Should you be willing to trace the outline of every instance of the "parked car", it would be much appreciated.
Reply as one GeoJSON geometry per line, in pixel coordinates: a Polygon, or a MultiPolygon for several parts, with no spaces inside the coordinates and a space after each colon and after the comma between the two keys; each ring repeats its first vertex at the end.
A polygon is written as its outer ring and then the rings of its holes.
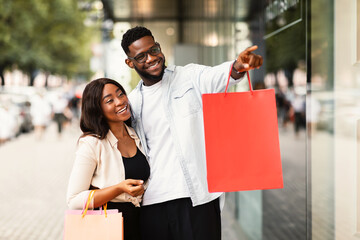
{"type": "Polygon", "coordinates": [[[2,143],[12,139],[17,136],[17,135],[19,131],[19,119],[17,118],[18,112],[18,108],[16,107],[8,101],[2,101],[0,105],[0,143],[2,143]]]}
{"type": "MultiPolygon", "coordinates": [[[[2,104],[3,114],[5,114],[5,111],[12,116],[13,120],[12,127],[11,131],[12,131],[10,139],[14,136],[19,136],[20,134],[29,132],[33,130],[32,119],[30,113],[30,104],[29,95],[21,92],[14,92],[8,89],[3,89],[0,93],[0,100],[2,104]]],[[[5,122],[4,118],[2,121],[5,122]]]]}

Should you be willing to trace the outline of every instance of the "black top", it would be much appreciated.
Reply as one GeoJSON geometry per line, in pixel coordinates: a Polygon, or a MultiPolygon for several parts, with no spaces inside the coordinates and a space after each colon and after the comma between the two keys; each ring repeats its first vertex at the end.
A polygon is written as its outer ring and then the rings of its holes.
{"type": "Polygon", "coordinates": [[[140,179],[144,181],[144,182],[149,179],[150,173],[150,167],[144,154],[137,148],[137,152],[136,152],[135,156],[129,158],[125,157],[122,156],[125,170],[125,179],[140,179]]]}

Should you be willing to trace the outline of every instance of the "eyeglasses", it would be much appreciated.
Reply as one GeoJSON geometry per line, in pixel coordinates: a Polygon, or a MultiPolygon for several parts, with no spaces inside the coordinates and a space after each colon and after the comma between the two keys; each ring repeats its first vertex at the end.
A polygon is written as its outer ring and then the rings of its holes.
{"type": "Polygon", "coordinates": [[[148,54],[152,55],[150,56],[155,56],[159,54],[161,51],[160,45],[159,43],[155,43],[156,45],[152,47],[147,51],[141,53],[132,58],[133,57],[127,57],[130,59],[135,60],[139,63],[143,63],[146,62],[147,58],[148,58],[148,54]]]}

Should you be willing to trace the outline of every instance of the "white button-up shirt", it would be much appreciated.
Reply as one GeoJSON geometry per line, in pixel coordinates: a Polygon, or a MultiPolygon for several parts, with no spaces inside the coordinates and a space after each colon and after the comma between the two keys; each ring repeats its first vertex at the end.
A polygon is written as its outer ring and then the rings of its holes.
{"type": "MultiPolygon", "coordinates": [[[[190,64],[183,67],[179,66],[170,66],[166,68],[162,81],[162,100],[165,116],[170,126],[171,137],[174,143],[174,150],[181,166],[193,205],[194,206],[200,205],[211,201],[219,197],[223,193],[209,193],[207,183],[204,131],[202,104],[202,94],[207,93],[211,93],[224,92],[232,62],[227,62],[214,67],[210,67],[196,64],[190,64]]],[[[145,152],[148,152],[141,114],[143,99],[141,89],[144,82],[141,80],[136,88],[129,95],[133,117],[133,125],[144,147],[145,152]]],[[[232,85],[240,81],[230,78],[230,84],[232,85]]],[[[151,175],[149,181],[149,186],[151,186],[151,175]]],[[[175,161],[175,159],[169,159],[169,161],[175,161]]],[[[167,179],[170,184],[171,179],[167,179]]],[[[151,158],[149,160],[151,167],[151,158]]],[[[156,175],[156,172],[151,173],[156,175]]]]}

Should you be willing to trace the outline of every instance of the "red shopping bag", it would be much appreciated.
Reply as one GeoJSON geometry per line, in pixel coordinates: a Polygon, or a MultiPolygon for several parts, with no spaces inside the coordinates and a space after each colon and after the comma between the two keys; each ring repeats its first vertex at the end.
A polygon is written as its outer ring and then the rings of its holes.
{"type": "MultiPolygon", "coordinates": [[[[253,91],[251,85],[249,73],[247,73],[250,91],[246,92],[241,92],[227,93],[228,84],[224,93],[206,94],[202,94],[203,106],[206,156],[207,166],[207,176],[209,192],[227,192],[249,190],[258,190],[279,188],[283,188],[283,180],[280,154],[275,94],[274,89],[257,90],[253,91]]],[[[229,83],[231,71],[227,82],[229,83]]]]}

